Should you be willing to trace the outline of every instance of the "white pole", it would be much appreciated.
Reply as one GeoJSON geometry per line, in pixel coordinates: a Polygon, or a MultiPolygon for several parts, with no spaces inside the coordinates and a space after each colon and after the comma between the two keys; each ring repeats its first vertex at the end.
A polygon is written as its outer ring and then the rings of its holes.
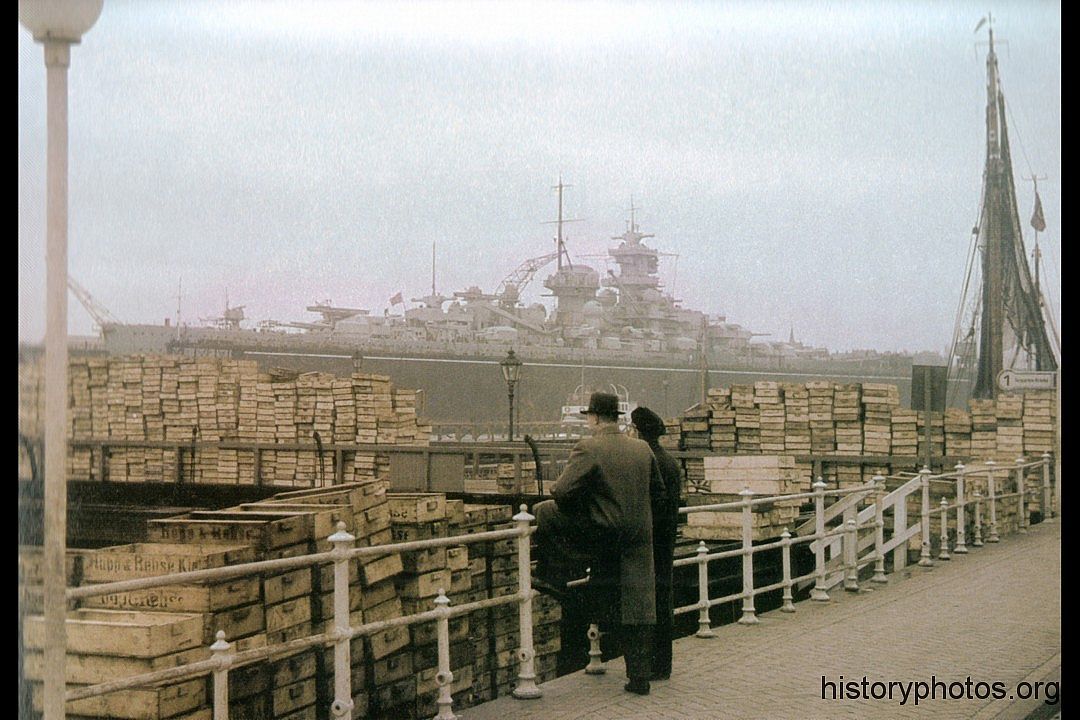
{"type": "Polygon", "coordinates": [[[940,501],[940,541],[941,541],[938,560],[950,560],[951,557],[948,551],[948,515],[947,500],[943,495],[940,501]]]}
{"type": "Polygon", "coordinates": [[[336,719],[351,718],[354,705],[352,698],[351,677],[351,661],[349,597],[349,566],[348,551],[352,549],[355,537],[348,533],[344,522],[339,521],[335,533],[327,539],[333,544],[334,566],[334,587],[333,591],[334,631],[337,636],[334,645],[334,699],[331,709],[331,716],[336,719]]]}
{"type": "Polygon", "coordinates": [[[747,485],[740,493],[743,499],[742,518],[742,542],[743,554],[742,559],[743,581],[743,595],[742,616],[737,623],[746,625],[757,624],[761,621],[756,617],[753,590],[753,558],[752,535],[752,511],[751,502],[753,493],[747,485]]]}
{"type": "Polygon", "coordinates": [[[781,612],[791,613],[796,611],[793,602],[791,575],[790,550],[791,550],[791,535],[786,526],[781,536],[782,540],[782,569],[783,591],[781,612]]]}
{"type": "Polygon", "coordinates": [[[930,510],[929,476],[931,471],[927,465],[920,471],[921,481],[921,549],[918,563],[919,567],[933,567],[933,562],[931,555],[930,510]]]}
{"type": "Polygon", "coordinates": [[[876,488],[875,515],[875,556],[874,574],[871,581],[877,583],[884,583],[888,581],[885,571],[885,557],[883,549],[884,543],[884,502],[886,494],[886,481],[884,477],[876,474],[873,478],[876,488]]]}
{"type": "Polygon", "coordinates": [[[996,491],[994,470],[996,463],[992,458],[985,463],[988,467],[988,485],[989,507],[989,536],[986,541],[996,543],[1000,541],[998,530],[996,507],[996,491]]]}
{"type": "Polygon", "coordinates": [[[46,40],[44,46],[47,81],[47,218],[46,251],[45,424],[44,589],[45,640],[44,715],[45,720],[61,719],[65,716],[66,668],[66,574],[65,570],[67,497],[66,474],[68,367],[67,332],[68,131],[67,73],[70,55],[69,42],[46,40]]]}
{"type": "Polygon", "coordinates": [[[708,548],[702,539],[696,550],[698,569],[699,597],[698,605],[699,609],[699,627],[695,637],[702,638],[711,638],[716,636],[711,629],[709,613],[708,578],[708,563],[707,558],[708,548]]]}
{"type": "Polygon", "coordinates": [[[519,513],[512,518],[517,524],[520,535],[518,539],[518,568],[520,601],[519,608],[519,625],[521,646],[518,654],[519,666],[518,682],[512,693],[513,697],[520,699],[534,699],[542,696],[542,690],[536,685],[535,662],[535,651],[533,641],[533,625],[530,546],[530,523],[536,518],[527,512],[527,505],[521,504],[519,513]]]}
{"type": "Polygon", "coordinates": [[[827,486],[819,475],[817,481],[813,484],[815,509],[815,533],[816,537],[815,544],[815,584],[810,596],[812,600],[824,602],[829,600],[826,588],[824,553],[825,549],[824,491],[827,486]]]}
{"type": "Polygon", "coordinates": [[[230,645],[225,639],[225,632],[220,630],[216,633],[216,642],[211,645],[212,657],[219,663],[213,672],[213,720],[229,720],[229,703],[228,680],[229,669],[232,663],[232,655],[230,651],[230,645]]]}
{"type": "Polygon", "coordinates": [[[954,550],[954,554],[966,554],[968,551],[966,544],[966,529],[965,506],[966,504],[964,466],[961,462],[955,466],[957,477],[957,541],[954,550]]]}

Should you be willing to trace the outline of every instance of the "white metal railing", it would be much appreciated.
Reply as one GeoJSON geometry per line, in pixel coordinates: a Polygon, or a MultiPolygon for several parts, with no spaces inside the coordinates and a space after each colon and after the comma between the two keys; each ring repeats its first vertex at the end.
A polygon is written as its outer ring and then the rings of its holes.
{"type": "MultiPolygon", "coordinates": [[[[453,720],[448,619],[490,607],[519,602],[520,649],[518,683],[512,694],[519,699],[538,698],[543,694],[536,681],[533,639],[530,543],[534,518],[522,504],[513,528],[466,535],[357,548],[342,521],[329,539],[334,548],[328,552],[72,588],[65,591],[68,600],[176,584],[220,580],[270,571],[309,567],[327,562],[334,563],[333,630],[237,653],[219,631],[207,660],[66,691],[68,702],[129,688],[211,674],[213,678],[213,718],[228,719],[228,673],[232,669],[282,653],[326,645],[334,645],[334,700],[330,711],[333,718],[352,717],[350,640],[394,627],[433,621],[437,622],[438,674],[438,720],[453,720]],[[448,546],[458,546],[517,538],[519,592],[451,607],[442,587],[430,611],[351,627],[349,623],[349,560],[448,546]]],[[[997,503],[1015,497],[1020,506],[1020,532],[1027,532],[1025,469],[1042,466],[1041,508],[1046,519],[1053,515],[1049,452],[1029,463],[1020,457],[1014,465],[1018,490],[1008,493],[997,492],[997,465],[991,459],[980,466],[957,466],[953,472],[933,476],[927,467],[887,494],[885,477],[877,476],[862,486],[829,491],[820,477],[809,492],[756,498],[747,486],[739,501],[680,508],[679,514],[737,509],[741,511],[741,547],[712,553],[702,540],[696,550],[696,556],[675,561],[675,567],[698,565],[699,602],[674,609],[675,615],[699,611],[697,638],[713,638],[708,608],[742,599],[741,625],[757,624],[754,598],[762,593],[783,590],[781,612],[795,612],[792,590],[796,583],[814,580],[811,600],[829,601],[826,548],[839,549],[843,567],[838,573],[846,591],[858,591],[859,570],[873,563],[873,582],[886,583],[885,556],[894,551],[894,571],[905,566],[908,539],[921,531],[922,543],[919,566],[930,567],[930,483],[948,483],[956,485],[956,501],[950,504],[942,495],[940,506],[942,560],[948,559],[948,512],[955,511],[957,535],[954,553],[965,554],[965,508],[974,505],[974,547],[982,546],[982,511],[984,499],[989,505],[989,542],[998,542],[997,503]],[[753,545],[753,506],[776,502],[813,499],[814,533],[793,537],[786,527],[778,541],[753,545]],[[742,557],[742,591],[717,598],[709,598],[708,562],[733,557],[742,557]],[[759,587],[754,586],[753,555],[778,548],[782,555],[782,581],[759,587]],[[791,577],[791,547],[810,542],[815,554],[815,570],[799,577],[791,577]],[[907,526],[907,497],[921,490],[922,510],[918,524],[907,526]],[[986,475],[988,493],[985,498],[976,490],[970,499],[965,494],[966,477],[986,475]],[[893,537],[884,541],[884,511],[893,508],[893,537]],[[826,530],[826,520],[842,518],[841,525],[826,530]],[[873,495],[875,501],[859,511],[859,502],[873,495]],[[826,509],[825,496],[839,498],[826,509]],[[871,529],[874,534],[860,538],[859,531],[871,529]],[[860,550],[873,544],[873,549],[860,557],[860,550]]],[[[598,630],[595,624],[589,628],[590,660],[586,673],[602,673],[598,630]]],[[[584,579],[568,583],[572,587],[588,581],[584,579]]]]}
{"type": "Polygon", "coordinates": [[[438,656],[438,709],[437,720],[453,720],[451,685],[454,679],[450,666],[449,643],[449,618],[479,610],[518,602],[520,641],[518,682],[512,694],[519,699],[539,698],[543,693],[536,683],[531,600],[536,596],[531,583],[530,537],[534,518],[523,504],[513,519],[518,527],[472,534],[359,548],[352,547],[355,539],[340,521],[330,540],[333,550],[310,555],[71,588],[66,591],[68,600],[168,585],[225,579],[269,571],[308,567],[326,562],[334,563],[333,629],[323,633],[235,653],[222,631],[217,632],[210,659],[113,681],[68,690],[64,698],[69,702],[130,688],[211,674],[213,678],[213,720],[228,720],[228,675],[231,669],[286,652],[332,644],[334,648],[334,700],[330,710],[333,718],[352,718],[350,639],[397,627],[435,620],[438,656]],[[434,601],[435,608],[425,612],[351,627],[349,623],[349,560],[447,546],[462,545],[517,538],[519,588],[515,594],[475,601],[451,607],[442,587],[434,601]]]}
{"type": "Polygon", "coordinates": [[[930,482],[956,483],[958,500],[950,504],[943,495],[938,511],[941,519],[941,560],[949,559],[948,513],[954,510],[958,529],[954,553],[965,554],[964,514],[966,506],[975,504],[974,547],[981,546],[982,497],[977,491],[972,499],[965,496],[964,485],[967,476],[987,475],[991,543],[999,540],[996,517],[997,502],[1015,497],[1019,504],[1019,532],[1027,532],[1028,520],[1026,504],[1029,493],[1023,470],[1042,466],[1041,505],[1044,519],[1053,515],[1049,452],[1042,455],[1041,459],[1029,462],[1019,457],[1013,468],[1017,481],[1015,492],[999,493],[996,486],[996,464],[992,460],[975,467],[958,466],[953,472],[933,476],[927,467],[914,476],[897,478],[905,481],[901,486],[886,494],[886,478],[878,475],[861,487],[829,491],[820,477],[813,485],[813,492],[755,498],[748,487],[741,492],[741,501],[681,508],[679,513],[738,509],[742,511],[742,542],[739,548],[712,553],[702,540],[694,557],[675,560],[675,566],[698,565],[699,602],[674,609],[676,614],[699,611],[698,638],[714,637],[709,617],[709,607],[741,599],[743,603],[740,624],[757,624],[754,597],[765,592],[783,590],[781,612],[795,612],[792,590],[796,583],[815,580],[811,600],[828,601],[826,549],[840,545],[842,564],[840,575],[846,591],[858,591],[859,569],[873,563],[872,583],[886,583],[885,560],[887,552],[894,552],[894,572],[906,565],[908,539],[919,533],[923,534],[919,565],[930,566],[930,482]],[[814,499],[814,533],[793,538],[785,527],[779,541],[753,545],[752,506],[781,500],[814,499]],[[743,585],[741,591],[718,598],[708,597],[708,561],[742,556],[743,585]],[[782,581],[761,587],[753,586],[753,555],[777,548],[781,548],[782,581]],[[798,577],[791,577],[791,547],[800,543],[812,543],[815,553],[815,571],[798,577]],[[907,497],[921,490],[922,510],[918,524],[907,525],[907,497]],[[884,541],[884,511],[892,507],[894,533],[888,542],[884,541]],[[840,526],[826,530],[826,521],[842,517],[840,526]],[[873,495],[874,502],[858,511],[858,502],[873,495]],[[834,496],[839,499],[826,509],[825,496],[834,496]],[[874,533],[860,539],[859,532],[870,528],[874,533]],[[860,556],[861,550],[872,545],[874,549],[860,556]]]}

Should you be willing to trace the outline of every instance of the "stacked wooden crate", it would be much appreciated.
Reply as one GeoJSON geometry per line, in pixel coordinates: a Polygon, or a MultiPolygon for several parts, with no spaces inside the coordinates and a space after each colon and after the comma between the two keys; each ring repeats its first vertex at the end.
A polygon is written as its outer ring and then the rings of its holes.
{"type": "Polygon", "coordinates": [[[834,384],[833,418],[835,427],[836,453],[842,455],[860,455],[864,453],[862,419],[862,408],[861,387],[857,384],[834,384]]]}
{"type": "MultiPolygon", "coordinates": [[[[710,451],[715,453],[732,454],[736,451],[736,430],[735,423],[736,413],[731,404],[731,390],[727,388],[710,388],[707,394],[707,405],[710,411],[709,423],[710,451]]],[[[669,435],[672,429],[668,427],[669,435]]]]}
{"type": "Polygon", "coordinates": [[[781,385],[785,415],[785,433],[784,452],[796,454],[810,454],[812,447],[810,427],[810,416],[809,391],[805,385],[792,383],[785,383],[781,385]]]}
{"type": "Polygon", "coordinates": [[[1040,457],[1044,452],[1054,453],[1054,439],[1056,414],[1055,395],[1054,391],[1030,391],[1024,395],[1023,420],[1022,419],[1024,454],[1032,458],[1040,457]]]}
{"type": "Polygon", "coordinates": [[[732,405],[736,414],[735,420],[736,430],[736,452],[740,454],[756,454],[761,452],[761,416],[760,409],[754,405],[754,385],[733,385],[731,389],[732,405]]]}
{"type": "Polygon", "coordinates": [[[997,420],[996,433],[996,457],[997,461],[1011,462],[1022,456],[1024,451],[1023,436],[1023,407],[1024,399],[1022,395],[1012,394],[1001,394],[996,399],[995,411],[997,420]]]}
{"type": "Polygon", "coordinates": [[[995,455],[997,443],[997,435],[996,431],[997,423],[995,404],[993,400],[981,399],[971,399],[969,403],[971,414],[972,429],[971,438],[971,453],[973,458],[980,460],[990,459],[995,455]]]}
{"type": "MultiPolygon", "coordinates": [[[[201,646],[204,636],[203,618],[198,614],[84,609],[70,612],[66,622],[66,677],[69,687],[80,687],[146,673],[208,658],[210,654],[207,646],[201,646]]],[[[128,689],[67,703],[68,717],[144,720],[209,720],[208,678],[204,677],[161,683],[151,687],[128,689]]],[[[32,708],[36,714],[43,711],[44,641],[44,618],[39,615],[26,618],[23,631],[25,676],[31,681],[32,708]]]]}
{"type": "Polygon", "coordinates": [[[814,454],[830,454],[836,451],[836,430],[833,417],[834,396],[833,383],[826,381],[811,381],[806,384],[808,395],[808,411],[811,439],[811,449],[814,454]]]}
{"type": "MultiPolygon", "coordinates": [[[[934,412],[930,414],[930,452],[932,456],[939,456],[943,454],[945,449],[944,420],[941,413],[934,412]]],[[[919,457],[925,457],[927,451],[926,446],[926,413],[920,412],[917,416],[918,452],[919,457]]]]}
{"type": "MultiPolygon", "coordinates": [[[[695,506],[742,501],[741,491],[748,487],[757,497],[790,494],[799,491],[799,479],[793,456],[762,456],[704,457],[707,491],[688,494],[688,505],[695,506]]],[[[742,537],[742,508],[733,508],[729,510],[693,512],[688,514],[684,534],[687,538],[717,540],[736,540],[742,537]]],[[[752,539],[759,540],[780,535],[786,527],[790,529],[798,515],[800,500],[782,500],[752,506],[752,539]]]]}
{"type": "Polygon", "coordinates": [[[698,404],[684,411],[682,418],[683,446],[688,450],[699,450],[708,451],[710,447],[710,428],[709,424],[710,410],[708,404],[698,404]]]}
{"type": "MultiPolygon", "coordinates": [[[[469,703],[486,702],[494,698],[494,689],[492,684],[493,656],[490,651],[491,634],[490,629],[490,608],[469,612],[469,640],[473,647],[473,662],[471,670],[472,684],[469,703]]],[[[466,597],[468,602],[475,602],[488,598],[490,590],[490,569],[488,560],[487,543],[466,545],[468,561],[469,589],[466,597]]],[[[468,535],[487,531],[488,505],[463,504],[461,512],[450,520],[450,534],[455,535],[468,535]]]]}
{"type": "Polygon", "coordinates": [[[970,414],[962,409],[954,408],[946,408],[944,415],[944,432],[945,454],[952,456],[971,457],[971,441],[972,423],[970,414]]]}
{"type": "Polygon", "coordinates": [[[900,405],[899,392],[895,385],[880,383],[863,383],[861,387],[863,438],[863,452],[868,455],[877,456],[889,456],[891,449],[891,412],[900,405]]]}
{"type": "Polygon", "coordinates": [[[918,451],[917,418],[916,411],[905,408],[895,407],[892,412],[891,423],[891,454],[901,456],[916,456],[918,451]]]}
{"type": "MultiPolygon", "coordinates": [[[[682,449],[681,437],[682,429],[682,424],[680,418],[669,418],[664,420],[665,426],[665,433],[659,440],[660,445],[666,449],[671,450],[678,450],[682,449]]],[[[732,446],[734,441],[732,439],[732,446]]]]}
{"type": "MultiPolygon", "coordinates": [[[[261,475],[265,483],[308,485],[327,478],[335,469],[328,455],[320,465],[314,449],[315,432],[323,443],[340,442],[428,444],[431,429],[416,418],[415,391],[395,389],[386,376],[355,374],[343,380],[324,373],[260,373],[255,362],[210,358],[187,359],[148,355],[116,358],[72,358],[69,368],[69,435],[73,440],[108,439],[178,443],[232,441],[270,443],[301,443],[312,446],[312,450],[266,450],[261,457],[261,475]]],[[[185,457],[185,479],[196,482],[255,483],[255,451],[211,448],[199,448],[192,464],[190,454],[185,457]]],[[[175,477],[178,462],[176,449],[144,448],[112,448],[106,468],[111,481],[158,481],[175,477]]],[[[43,403],[40,360],[20,363],[20,428],[29,438],[40,439],[43,403]]],[[[347,468],[347,480],[383,479],[388,476],[389,458],[375,453],[358,453],[347,468]]],[[[69,448],[68,468],[73,477],[96,478],[97,463],[91,463],[91,449],[69,448]]],[[[24,475],[30,474],[27,457],[19,461],[24,475]]]]}
{"type": "Polygon", "coordinates": [[[754,404],[759,409],[760,433],[760,451],[766,454],[785,452],[785,410],[778,382],[760,381],[754,384],[754,404]]]}

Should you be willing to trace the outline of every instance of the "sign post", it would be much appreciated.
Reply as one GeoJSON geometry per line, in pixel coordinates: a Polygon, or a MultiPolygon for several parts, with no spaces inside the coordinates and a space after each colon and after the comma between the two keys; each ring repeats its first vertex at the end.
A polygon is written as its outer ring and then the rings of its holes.
{"type": "Polygon", "coordinates": [[[924,419],[924,466],[930,469],[931,459],[931,429],[932,411],[944,412],[945,408],[947,383],[947,366],[912,365],[912,374],[911,406],[914,411],[922,410],[924,419]]]}

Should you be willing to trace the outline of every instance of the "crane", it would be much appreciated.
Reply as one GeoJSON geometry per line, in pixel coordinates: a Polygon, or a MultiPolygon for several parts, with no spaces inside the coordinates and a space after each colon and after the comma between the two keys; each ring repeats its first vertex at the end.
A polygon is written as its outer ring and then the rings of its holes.
{"type": "Polygon", "coordinates": [[[516,304],[522,291],[538,271],[555,260],[560,255],[557,251],[545,255],[529,259],[520,264],[515,270],[502,281],[495,293],[502,304],[512,306],[516,304]]]}
{"type": "Polygon", "coordinates": [[[79,284],[69,275],[67,281],[68,287],[91,316],[100,328],[104,328],[105,325],[112,325],[121,324],[109,311],[92,297],[88,291],[79,284]]]}

